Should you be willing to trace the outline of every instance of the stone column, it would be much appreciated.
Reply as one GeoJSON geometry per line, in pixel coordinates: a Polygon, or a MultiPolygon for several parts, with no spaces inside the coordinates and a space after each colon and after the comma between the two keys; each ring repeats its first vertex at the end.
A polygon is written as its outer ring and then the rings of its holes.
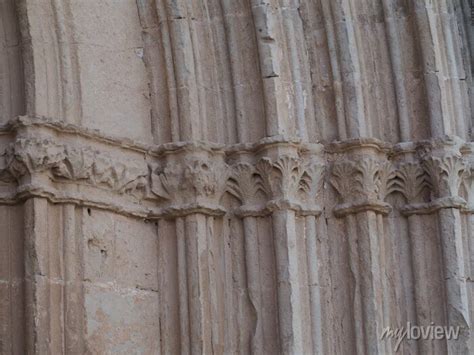
{"type": "MultiPolygon", "coordinates": [[[[437,292],[438,278],[437,271],[439,267],[433,260],[439,260],[436,238],[427,235],[426,225],[430,224],[431,218],[426,212],[429,204],[425,203],[426,196],[429,191],[429,183],[425,171],[420,163],[414,159],[410,160],[403,156],[403,162],[396,164],[396,173],[392,181],[393,190],[401,193],[405,199],[405,204],[401,209],[402,214],[406,216],[410,243],[412,284],[414,302],[413,319],[413,324],[421,325],[436,324],[445,324],[445,317],[441,310],[443,303],[442,293],[437,292]]],[[[427,341],[414,341],[413,346],[423,353],[442,354],[445,349],[445,343],[427,341]]]]}
{"type": "Polygon", "coordinates": [[[351,269],[354,280],[353,289],[353,314],[357,354],[369,354],[390,353],[393,349],[389,343],[381,339],[383,328],[391,325],[390,301],[385,280],[387,262],[383,257],[383,251],[384,228],[383,216],[388,214],[392,208],[384,201],[387,191],[387,185],[390,173],[390,168],[387,162],[376,157],[356,155],[349,160],[336,161],[333,165],[331,182],[340,196],[342,203],[335,207],[334,213],[337,217],[345,218],[347,238],[349,244],[351,269]]]}
{"type": "MultiPolygon", "coordinates": [[[[278,351],[278,342],[268,338],[268,334],[273,334],[271,320],[263,305],[265,302],[265,293],[261,280],[261,270],[259,233],[258,229],[259,219],[265,216],[264,206],[259,199],[259,194],[263,194],[261,177],[257,173],[254,164],[243,162],[234,165],[229,186],[229,192],[240,200],[242,204],[237,212],[238,216],[243,220],[245,244],[245,256],[247,284],[250,301],[255,315],[250,347],[252,354],[268,353],[278,351]]],[[[270,307],[265,307],[270,310],[270,307]]]]}
{"type": "Polygon", "coordinates": [[[459,196],[460,187],[466,167],[466,163],[459,153],[456,153],[456,147],[447,147],[438,151],[434,151],[431,156],[427,157],[424,161],[425,168],[431,179],[435,199],[432,203],[437,212],[439,220],[439,229],[443,262],[443,278],[445,282],[447,324],[453,327],[460,327],[460,334],[459,339],[447,339],[448,354],[469,353],[470,333],[470,318],[464,254],[463,237],[461,227],[462,222],[460,212],[467,202],[459,196]]]}
{"type": "MultiPolygon", "coordinates": [[[[311,210],[301,203],[301,198],[307,194],[314,198],[320,183],[321,175],[317,174],[315,164],[310,160],[304,161],[285,146],[268,152],[271,158],[262,158],[257,164],[257,170],[262,178],[263,186],[270,201],[267,204],[267,208],[271,213],[273,228],[277,284],[278,306],[281,351],[286,354],[294,354],[311,352],[313,348],[313,341],[318,339],[312,339],[313,332],[311,316],[320,317],[320,314],[316,315],[312,309],[311,296],[316,296],[308,291],[308,283],[302,280],[308,280],[306,258],[306,247],[301,240],[303,236],[299,234],[297,216],[306,215],[318,215],[320,211],[311,210]]],[[[315,202],[311,201],[313,207],[315,202]]]]}
{"type": "Polygon", "coordinates": [[[262,290],[259,281],[258,236],[257,225],[259,216],[270,214],[272,222],[277,286],[278,319],[280,338],[279,350],[286,354],[308,353],[321,347],[321,312],[317,289],[319,281],[318,270],[316,264],[316,225],[315,216],[320,215],[320,209],[316,205],[316,200],[321,189],[324,167],[308,157],[306,161],[299,157],[287,144],[282,143],[273,148],[269,148],[268,155],[273,158],[264,157],[258,160],[255,165],[248,163],[239,163],[235,165],[231,191],[243,203],[238,212],[242,218],[245,232],[247,274],[250,297],[256,312],[255,332],[252,339],[252,353],[268,352],[270,346],[263,337],[265,323],[264,304],[269,300],[262,300],[262,290]]]}
{"type": "Polygon", "coordinates": [[[155,195],[169,201],[163,211],[163,217],[175,220],[176,231],[179,302],[179,321],[181,354],[223,353],[224,343],[222,328],[218,326],[224,315],[224,310],[221,306],[221,301],[215,295],[219,282],[214,272],[215,257],[212,251],[215,238],[220,238],[214,232],[214,217],[224,215],[224,210],[218,204],[225,190],[229,172],[222,155],[213,155],[209,152],[192,149],[193,151],[180,151],[167,157],[163,169],[156,170],[153,175],[153,186],[152,190],[155,195]]]}
{"type": "Polygon", "coordinates": [[[26,317],[26,348],[29,353],[81,353],[85,351],[83,334],[85,329],[84,316],[84,304],[82,266],[82,240],[76,238],[76,228],[80,228],[80,221],[76,221],[77,215],[74,205],[52,206],[47,199],[32,197],[25,204],[25,285],[26,317]]]}
{"type": "Polygon", "coordinates": [[[464,247],[464,251],[466,270],[466,276],[468,297],[470,313],[470,324],[471,336],[469,345],[471,349],[474,349],[474,338],[472,335],[472,329],[474,329],[474,260],[471,255],[474,255],[474,163],[472,153],[472,145],[469,145],[463,153],[469,157],[467,160],[468,161],[466,173],[463,180],[463,187],[466,198],[467,204],[466,208],[463,211],[465,215],[465,228],[464,232],[466,236],[464,247]]]}

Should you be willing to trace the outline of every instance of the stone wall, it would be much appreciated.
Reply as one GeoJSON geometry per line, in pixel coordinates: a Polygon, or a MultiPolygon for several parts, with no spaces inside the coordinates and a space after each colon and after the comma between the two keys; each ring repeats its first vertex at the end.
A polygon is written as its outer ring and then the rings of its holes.
{"type": "Polygon", "coordinates": [[[442,325],[461,328],[458,340],[402,340],[399,352],[406,354],[468,354],[474,351],[474,175],[472,54],[474,34],[468,0],[0,0],[0,354],[161,354],[179,353],[396,354],[397,337],[381,339],[387,327],[442,325]]]}

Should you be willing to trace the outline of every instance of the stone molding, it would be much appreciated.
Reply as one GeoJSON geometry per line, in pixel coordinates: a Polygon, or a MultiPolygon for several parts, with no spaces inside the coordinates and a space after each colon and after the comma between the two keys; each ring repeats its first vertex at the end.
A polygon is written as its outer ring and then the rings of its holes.
{"type": "Polygon", "coordinates": [[[466,213],[473,211],[473,160],[472,146],[455,137],[393,145],[373,139],[356,139],[324,145],[306,144],[288,137],[271,137],[254,144],[240,144],[229,146],[205,143],[175,143],[156,146],[108,136],[98,132],[41,118],[19,117],[0,129],[0,134],[5,142],[0,160],[0,180],[10,188],[0,194],[3,203],[16,203],[30,196],[45,197],[56,203],[75,203],[147,218],[176,217],[198,212],[211,215],[222,215],[227,212],[220,202],[226,191],[242,204],[234,213],[240,216],[265,216],[278,209],[294,210],[298,215],[320,215],[330,185],[339,199],[332,212],[338,217],[369,210],[386,215],[394,208],[407,215],[432,213],[443,208],[457,208],[466,213]],[[404,206],[392,206],[387,201],[387,196],[398,192],[406,202],[404,206]],[[80,185],[84,191],[63,188],[72,184],[80,185]],[[114,198],[106,199],[107,194],[122,198],[120,205],[114,202],[114,198]],[[95,189],[102,191],[103,195],[91,193],[95,189]]]}

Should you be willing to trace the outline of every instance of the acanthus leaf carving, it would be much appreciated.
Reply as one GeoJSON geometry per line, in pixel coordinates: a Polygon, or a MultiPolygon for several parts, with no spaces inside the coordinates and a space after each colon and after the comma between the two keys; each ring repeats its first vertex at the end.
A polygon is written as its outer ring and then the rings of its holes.
{"type": "Polygon", "coordinates": [[[423,191],[430,186],[425,172],[418,162],[407,162],[399,165],[396,170],[395,176],[391,180],[392,187],[393,191],[400,192],[405,198],[408,203],[423,203],[423,191]]]}
{"type": "Polygon", "coordinates": [[[436,198],[455,197],[459,197],[459,192],[463,177],[466,171],[466,162],[463,158],[456,155],[448,155],[441,157],[429,157],[423,160],[425,169],[430,179],[431,185],[436,198]]]}
{"type": "Polygon", "coordinates": [[[394,174],[391,163],[385,160],[381,160],[370,157],[359,157],[353,160],[344,160],[335,162],[332,168],[332,175],[331,184],[335,189],[339,196],[341,203],[336,209],[339,214],[355,212],[366,209],[373,209],[385,213],[389,211],[389,206],[384,201],[387,195],[392,191],[391,180],[394,174]]]}
{"type": "Polygon", "coordinates": [[[234,196],[239,199],[244,206],[254,206],[258,204],[257,200],[259,193],[265,194],[262,178],[257,172],[256,167],[248,163],[241,162],[233,166],[231,175],[228,181],[228,191],[234,196]]]}
{"type": "Polygon", "coordinates": [[[273,162],[268,158],[263,158],[256,164],[256,171],[261,178],[263,189],[271,200],[270,203],[277,206],[292,206],[301,210],[315,210],[316,200],[321,191],[323,182],[324,172],[324,165],[312,161],[306,162],[302,159],[285,155],[273,162]]]}
{"type": "Polygon", "coordinates": [[[310,206],[314,206],[320,198],[322,194],[323,187],[326,168],[322,163],[311,160],[304,165],[304,171],[301,178],[299,185],[300,197],[301,200],[306,202],[306,204],[310,206]]]}
{"type": "Polygon", "coordinates": [[[471,211],[474,210],[474,161],[470,160],[467,164],[465,172],[463,176],[462,182],[462,186],[464,190],[464,195],[469,206],[468,207],[471,211]]]}
{"type": "Polygon", "coordinates": [[[338,193],[342,199],[351,199],[356,193],[359,190],[351,179],[357,172],[356,168],[356,164],[352,161],[341,161],[334,164],[331,171],[333,177],[330,181],[332,185],[338,193]]]}
{"type": "Polygon", "coordinates": [[[147,187],[148,170],[146,164],[141,164],[129,161],[125,162],[116,161],[106,154],[95,151],[88,147],[71,147],[60,144],[48,139],[19,139],[6,150],[6,168],[17,180],[26,175],[46,172],[59,181],[63,179],[67,180],[84,181],[88,184],[99,187],[104,185],[120,194],[131,194],[138,197],[144,194],[147,187]]]}
{"type": "Polygon", "coordinates": [[[359,173],[354,176],[358,184],[356,185],[360,187],[359,193],[366,196],[370,200],[375,200],[379,199],[379,192],[381,188],[381,181],[379,172],[380,166],[379,162],[371,158],[367,158],[358,160],[356,164],[356,168],[359,173]]]}
{"type": "Polygon", "coordinates": [[[282,181],[279,178],[279,172],[275,168],[270,158],[262,158],[257,162],[256,166],[256,170],[262,180],[262,187],[266,195],[272,198],[278,195],[279,191],[279,181],[282,181]]]}
{"type": "Polygon", "coordinates": [[[209,159],[194,158],[190,158],[179,162],[168,163],[161,169],[156,169],[152,174],[151,178],[152,184],[151,191],[157,196],[175,204],[184,204],[188,202],[217,206],[221,198],[225,191],[230,174],[228,166],[222,161],[218,161],[209,159]]]}
{"type": "Polygon", "coordinates": [[[257,164],[257,170],[262,178],[264,188],[267,193],[272,199],[277,200],[296,201],[298,192],[300,188],[301,180],[304,172],[301,166],[301,161],[300,159],[288,156],[283,156],[275,162],[273,162],[268,158],[262,158],[257,164]]]}
{"type": "Polygon", "coordinates": [[[380,162],[379,169],[379,179],[380,183],[378,193],[378,197],[382,200],[386,200],[384,199],[394,191],[394,187],[393,182],[396,175],[396,171],[393,165],[390,161],[385,160],[380,162]]]}

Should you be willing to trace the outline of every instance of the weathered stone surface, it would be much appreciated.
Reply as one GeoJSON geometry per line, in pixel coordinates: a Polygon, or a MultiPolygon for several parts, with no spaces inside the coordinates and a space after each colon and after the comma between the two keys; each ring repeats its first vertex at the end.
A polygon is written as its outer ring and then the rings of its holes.
{"type": "Polygon", "coordinates": [[[398,346],[403,354],[467,354],[474,353],[474,176],[472,51],[473,35],[468,1],[326,0],[273,1],[267,0],[0,0],[0,354],[232,354],[396,354],[398,338],[382,337],[386,329],[411,325],[460,327],[458,339],[423,340],[403,339],[398,346]]]}

